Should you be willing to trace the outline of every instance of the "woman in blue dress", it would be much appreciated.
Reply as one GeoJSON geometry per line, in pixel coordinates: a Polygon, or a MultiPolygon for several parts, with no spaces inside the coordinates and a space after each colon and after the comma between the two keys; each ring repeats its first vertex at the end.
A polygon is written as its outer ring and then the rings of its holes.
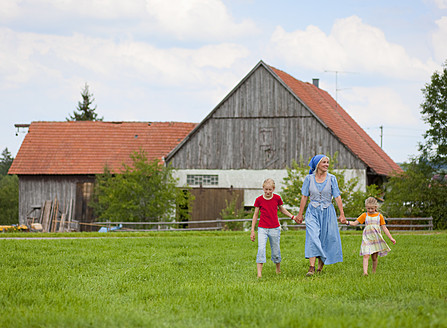
{"type": "Polygon", "coordinates": [[[302,196],[300,204],[299,212],[296,218],[296,222],[302,222],[304,209],[309,198],[310,202],[305,213],[306,232],[305,251],[305,257],[309,259],[310,267],[307,276],[312,276],[315,272],[316,257],[319,259],[317,272],[321,272],[323,268],[324,264],[331,264],[343,261],[343,257],[340,236],[335,209],[332,203],[332,198],[334,198],[340,212],[339,223],[345,223],[346,219],[344,215],[343,206],[336,177],[328,172],[329,164],[329,158],[324,155],[316,155],[311,160],[309,164],[310,170],[303,183],[302,190],[302,196]]]}

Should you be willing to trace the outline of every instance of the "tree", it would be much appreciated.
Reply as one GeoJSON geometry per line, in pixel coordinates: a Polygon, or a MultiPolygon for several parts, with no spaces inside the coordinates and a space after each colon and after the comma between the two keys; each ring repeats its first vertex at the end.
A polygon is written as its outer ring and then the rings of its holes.
{"type": "Polygon", "coordinates": [[[19,190],[19,186],[18,179],[17,175],[7,175],[5,176],[0,176],[0,225],[5,225],[18,224],[19,190]]]}
{"type": "Polygon", "coordinates": [[[385,202],[381,209],[390,217],[433,217],[433,221],[435,229],[443,229],[447,228],[447,175],[441,174],[434,174],[435,169],[431,163],[421,158],[413,158],[410,163],[404,165],[404,172],[391,177],[389,181],[385,184],[385,202]]]}
{"type": "Polygon", "coordinates": [[[2,151],[0,161],[0,176],[4,176],[8,174],[9,169],[12,164],[13,160],[13,158],[8,150],[8,148],[6,148],[2,151]]]}
{"type": "Polygon", "coordinates": [[[431,78],[431,82],[425,84],[425,88],[421,90],[425,99],[421,106],[421,112],[424,121],[431,125],[424,135],[425,143],[419,146],[420,154],[410,160],[410,163],[404,164],[404,172],[391,177],[385,185],[385,202],[382,208],[388,216],[401,217],[433,217],[434,226],[438,229],[447,229],[447,176],[445,171],[447,158],[447,60],[441,72],[435,72],[431,78]]]}
{"type": "Polygon", "coordinates": [[[13,161],[13,157],[6,147],[1,154],[0,161],[0,225],[18,224],[18,202],[19,198],[18,191],[19,187],[18,178],[16,175],[8,175],[9,169],[13,161]]]}
{"type": "MultiPolygon", "coordinates": [[[[346,217],[357,217],[360,213],[364,212],[364,201],[368,196],[378,197],[382,191],[375,185],[367,186],[366,191],[358,190],[359,182],[359,177],[345,180],[345,170],[334,171],[334,167],[337,166],[338,160],[337,162],[338,153],[335,153],[330,162],[329,171],[336,176],[340,191],[344,207],[344,212],[346,217]]],[[[287,169],[287,176],[283,180],[285,187],[281,194],[283,200],[286,205],[293,207],[299,207],[302,195],[301,192],[301,188],[305,178],[308,174],[309,168],[301,157],[299,164],[295,161],[292,162],[292,167],[287,169]]]]}
{"type": "Polygon", "coordinates": [[[131,166],[123,164],[123,168],[119,174],[112,174],[106,166],[103,174],[97,176],[97,182],[95,188],[95,200],[90,205],[94,208],[96,215],[100,218],[115,221],[144,222],[168,220],[176,216],[188,217],[188,209],[192,208],[187,203],[192,200],[192,196],[186,197],[182,189],[176,187],[177,179],[174,178],[172,168],[164,166],[159,160],[148,161],[144,151],[131,153],[132,164],[131,166]]]}
{"type": "Polygon", "coordinates": [[[421,104],[423,120],[431,126],[424,135],[425,144],[420,145],[419,149],[421,152],[422,157],[427,159],[438,165],[446,165],[447,161],[447,61],[446,61],[441,72],[436,72],[432,75],[430,83],[426,83],[422,91],[425,101],[421,104]]]}
{"type": "Polygon", "coordinates": [[[104,118],[98,118],[97,114],[95,111],[97,107],[96,104],[93,108],[91,107],[94,101],[93,94],[89,94],[89,87],[87,83],[86,83],[82,92],[81,93],[82,98],[82,102],[78,102],[78,106],[77,108],[78,112],[74,111],[72,116],[71,116],[65,120],[70,121],[102,121],[104,118]]]}

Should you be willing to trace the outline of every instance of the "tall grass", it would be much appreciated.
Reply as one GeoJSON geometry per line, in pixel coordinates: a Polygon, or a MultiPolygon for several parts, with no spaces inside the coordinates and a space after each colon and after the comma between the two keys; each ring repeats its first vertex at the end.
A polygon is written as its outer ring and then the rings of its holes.
{"type": "Polygon", "coordinates": [[[397,242],[388,256],[380,258],[377,273],[366,277],[362,277],[362,258],[358,255],[361,239],[360,232],[342,232],[344,262],[325,267],[323,274],[306,279],[308,263],[303,257],[305,234],[301,231],[284,231],[281,238],[282,274],[276,276],[273,262],[265,263],[262,279],[257,280],[255,259],[258,244],[250,242],[248,232],[191,232],[124,234],[106,234],[116,238],[31,240],[0,239],[1,280],[0,307],[0,327],[7,327],[373,327],[447,327],[447,233],[417,234],[394,234],[397,242]],[[142,238],[125,238],[135,235],[142,238]]]}

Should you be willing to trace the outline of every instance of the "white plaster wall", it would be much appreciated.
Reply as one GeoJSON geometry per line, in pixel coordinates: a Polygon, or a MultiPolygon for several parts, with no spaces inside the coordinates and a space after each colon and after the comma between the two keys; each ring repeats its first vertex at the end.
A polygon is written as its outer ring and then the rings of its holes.
{"type": "MultiPolygon", "coordinates": [[[[262,194],[262,184],[265,179],[272,178],[275,182],[275,193],[281,194],[282,188],[284,187],[283,180],[287,175],[287,170],[216,170],[194,169],[174,170],[174,176],[179,179],[178,186],[182,187],[187,185],[187,175],[218,175],[218,185],[214,185],[210,186],[204,185],[203,188],[232,188],[244,189],[244,206],[253,206],[256,197],[262,194]]],[[[366,187],[366,174],[365,170],[355,169],[349,170],[345,169],[345,176],[348,180],[354,177],[359,177],[359,188],[364,191],[366,187]]]]}

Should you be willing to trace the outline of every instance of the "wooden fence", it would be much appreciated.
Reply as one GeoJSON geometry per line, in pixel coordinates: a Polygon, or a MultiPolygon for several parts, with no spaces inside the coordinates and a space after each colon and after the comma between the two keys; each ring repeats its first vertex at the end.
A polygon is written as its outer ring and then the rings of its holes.
{"type": "MultiPolygon", "coordinates": [[[[104,222],[95,222],[88,224],[93,226],[106,227],[107,231],[180,231],[219,230],[226,230],[226,223],[237,222],[246,222],[250,223],[253,219],[236,219],[230,220],[214,219],[216,220],[194,221],[188,221],[180,222],[176,221],[168,222],[112,222],[108,221],[104,222]],[[208,227],[203,227],[191,228],[185,227],[189,224],[194,224],[197,223],[215,225],[208,227]],[[123,226],[119,229],[113,230],[113,228],[118,226],[123,226]],[[139,228],[141,227],[148,227],[146,228],[139,228]]],[[[388,230],[412,231],[423,230],[433,230],[433,220],[432,216],[427,218],[386,218],[388,230]]],[[[288,229],[305,229],[305,223],[297,224],[289,218],[279,218],[282,227],[288,229]]],[[[365,226],[361,224],[357,226],[347,226],[344,224],[339,224],[340,230],[356,229],[365,226]]],[[[346,218],[349,220],[353,221],[357,218],[346,218]]]]}
{"type": "Polygon", "coordinates": [[[409,231],[418,230],[424,229],[433,230],[433,220],[432,216],[427,218],[386,218],[387,223],[386,227],[390,230],[404,230],[408,229],[409,231]]]}

